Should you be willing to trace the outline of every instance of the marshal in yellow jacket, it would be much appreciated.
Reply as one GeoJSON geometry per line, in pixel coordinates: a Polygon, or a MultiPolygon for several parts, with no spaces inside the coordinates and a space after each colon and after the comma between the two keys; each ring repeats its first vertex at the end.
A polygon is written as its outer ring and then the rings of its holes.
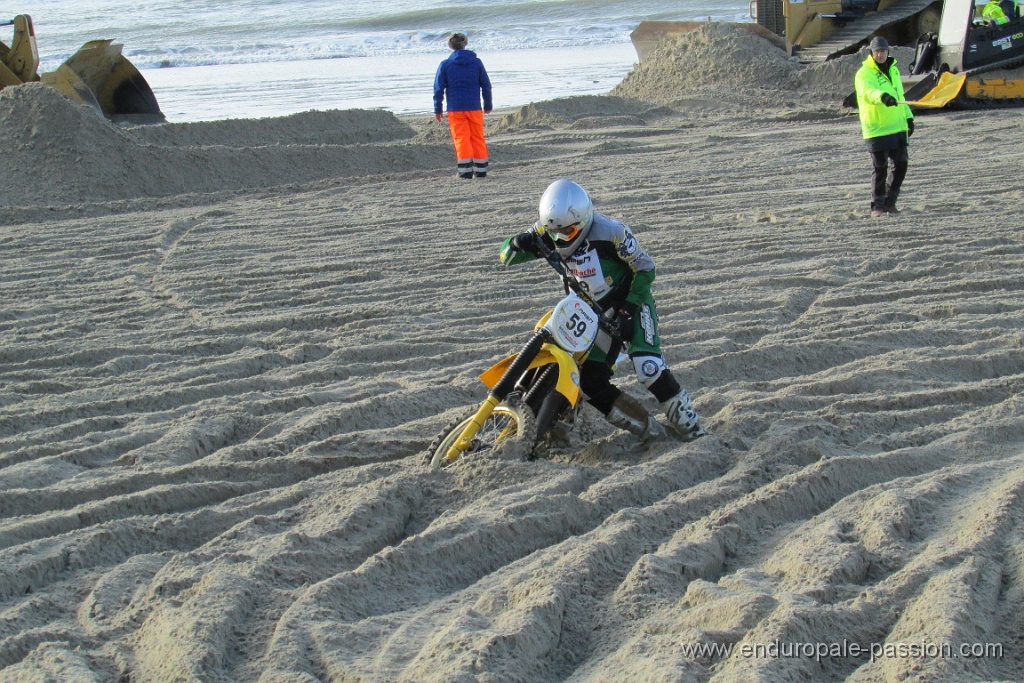
{"type": "Polygon", "coordinates": [[[887,93],[899,101],[904,100],[904,91],[896,60],[891,56],[884,64],[879,65],[870,53],[865,60],[855,76],[855,88],[863,138],[868,139],[908,131],[908,119],[914,118],[910,108],[904,104],[899,104],[893,107],[887,106],[882,102],[882,95],[887,93]]]}

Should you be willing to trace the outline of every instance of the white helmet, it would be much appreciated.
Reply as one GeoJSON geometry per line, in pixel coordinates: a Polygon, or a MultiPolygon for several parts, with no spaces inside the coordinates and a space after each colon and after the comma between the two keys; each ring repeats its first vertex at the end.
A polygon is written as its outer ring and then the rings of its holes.
{"type": "Polygon", "coordinates": [[[565,258],[573,254],[588,234],[592,225],[594,209],[592,202],[585,190],[575,182],[565,179],[559,179],[550,184],[542,195],[539,204],[539,224],[552,239],[559,254],[565,258]]]}

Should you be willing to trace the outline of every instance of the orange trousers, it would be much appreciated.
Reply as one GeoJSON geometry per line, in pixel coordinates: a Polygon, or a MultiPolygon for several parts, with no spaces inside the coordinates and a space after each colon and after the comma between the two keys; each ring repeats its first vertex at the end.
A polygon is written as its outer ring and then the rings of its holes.
{"type": "Polygon", "coordinates": [[[447,116],[454,145],[459,175],[486,174],[488,167],[488,152],[484,135],[484,116],[481,110],[472,111],[448,111],[447,116]]]}

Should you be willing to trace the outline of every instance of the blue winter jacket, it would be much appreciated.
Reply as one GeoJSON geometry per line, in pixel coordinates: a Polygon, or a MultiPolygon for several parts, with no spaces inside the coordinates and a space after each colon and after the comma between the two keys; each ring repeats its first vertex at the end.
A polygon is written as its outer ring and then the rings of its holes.
{"type": "Polygon", "coordinates": [[[436,115],[442,113],[442,101],[447,98],[447,111],[472,111],[481,109],[481,92],[483,99],[483,109],[490,111],[492,107],[492,93],[491,84],[483,63],[472,50],[456,50],[445,60],[440,63],[435,77],[434,88],[434,110],[436,115]]]}

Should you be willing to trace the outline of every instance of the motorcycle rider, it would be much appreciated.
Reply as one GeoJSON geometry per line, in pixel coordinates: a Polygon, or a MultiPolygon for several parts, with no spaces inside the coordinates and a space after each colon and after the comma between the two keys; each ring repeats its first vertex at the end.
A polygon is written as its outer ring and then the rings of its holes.
{"type": "MultiPolygon", "coordinates": [[[[510,266],[543,256],[538,241],[558,254],[569,275],[586,290],[614,324],[632,362],[639,381],[659,402],[671,426],[688,442],[705,434],[687,393],[679,384],[666,364],[662,352],[651,285],[655,277],[655,263],[639,244],[630,228],[618,220],[596,212],[588,194],[578,183],[560,178],[549,185],[540,199],[538,221],[531,230],[507,238],[501,246],[500,260],[503,265],[510,266]]],[[[638,401],[612,384],[614,357],[596,346],[581,367],[580,386],[589,403],[599,410],[610,423],[644,440],[665,434],[664,428],[638,401]]]]}

